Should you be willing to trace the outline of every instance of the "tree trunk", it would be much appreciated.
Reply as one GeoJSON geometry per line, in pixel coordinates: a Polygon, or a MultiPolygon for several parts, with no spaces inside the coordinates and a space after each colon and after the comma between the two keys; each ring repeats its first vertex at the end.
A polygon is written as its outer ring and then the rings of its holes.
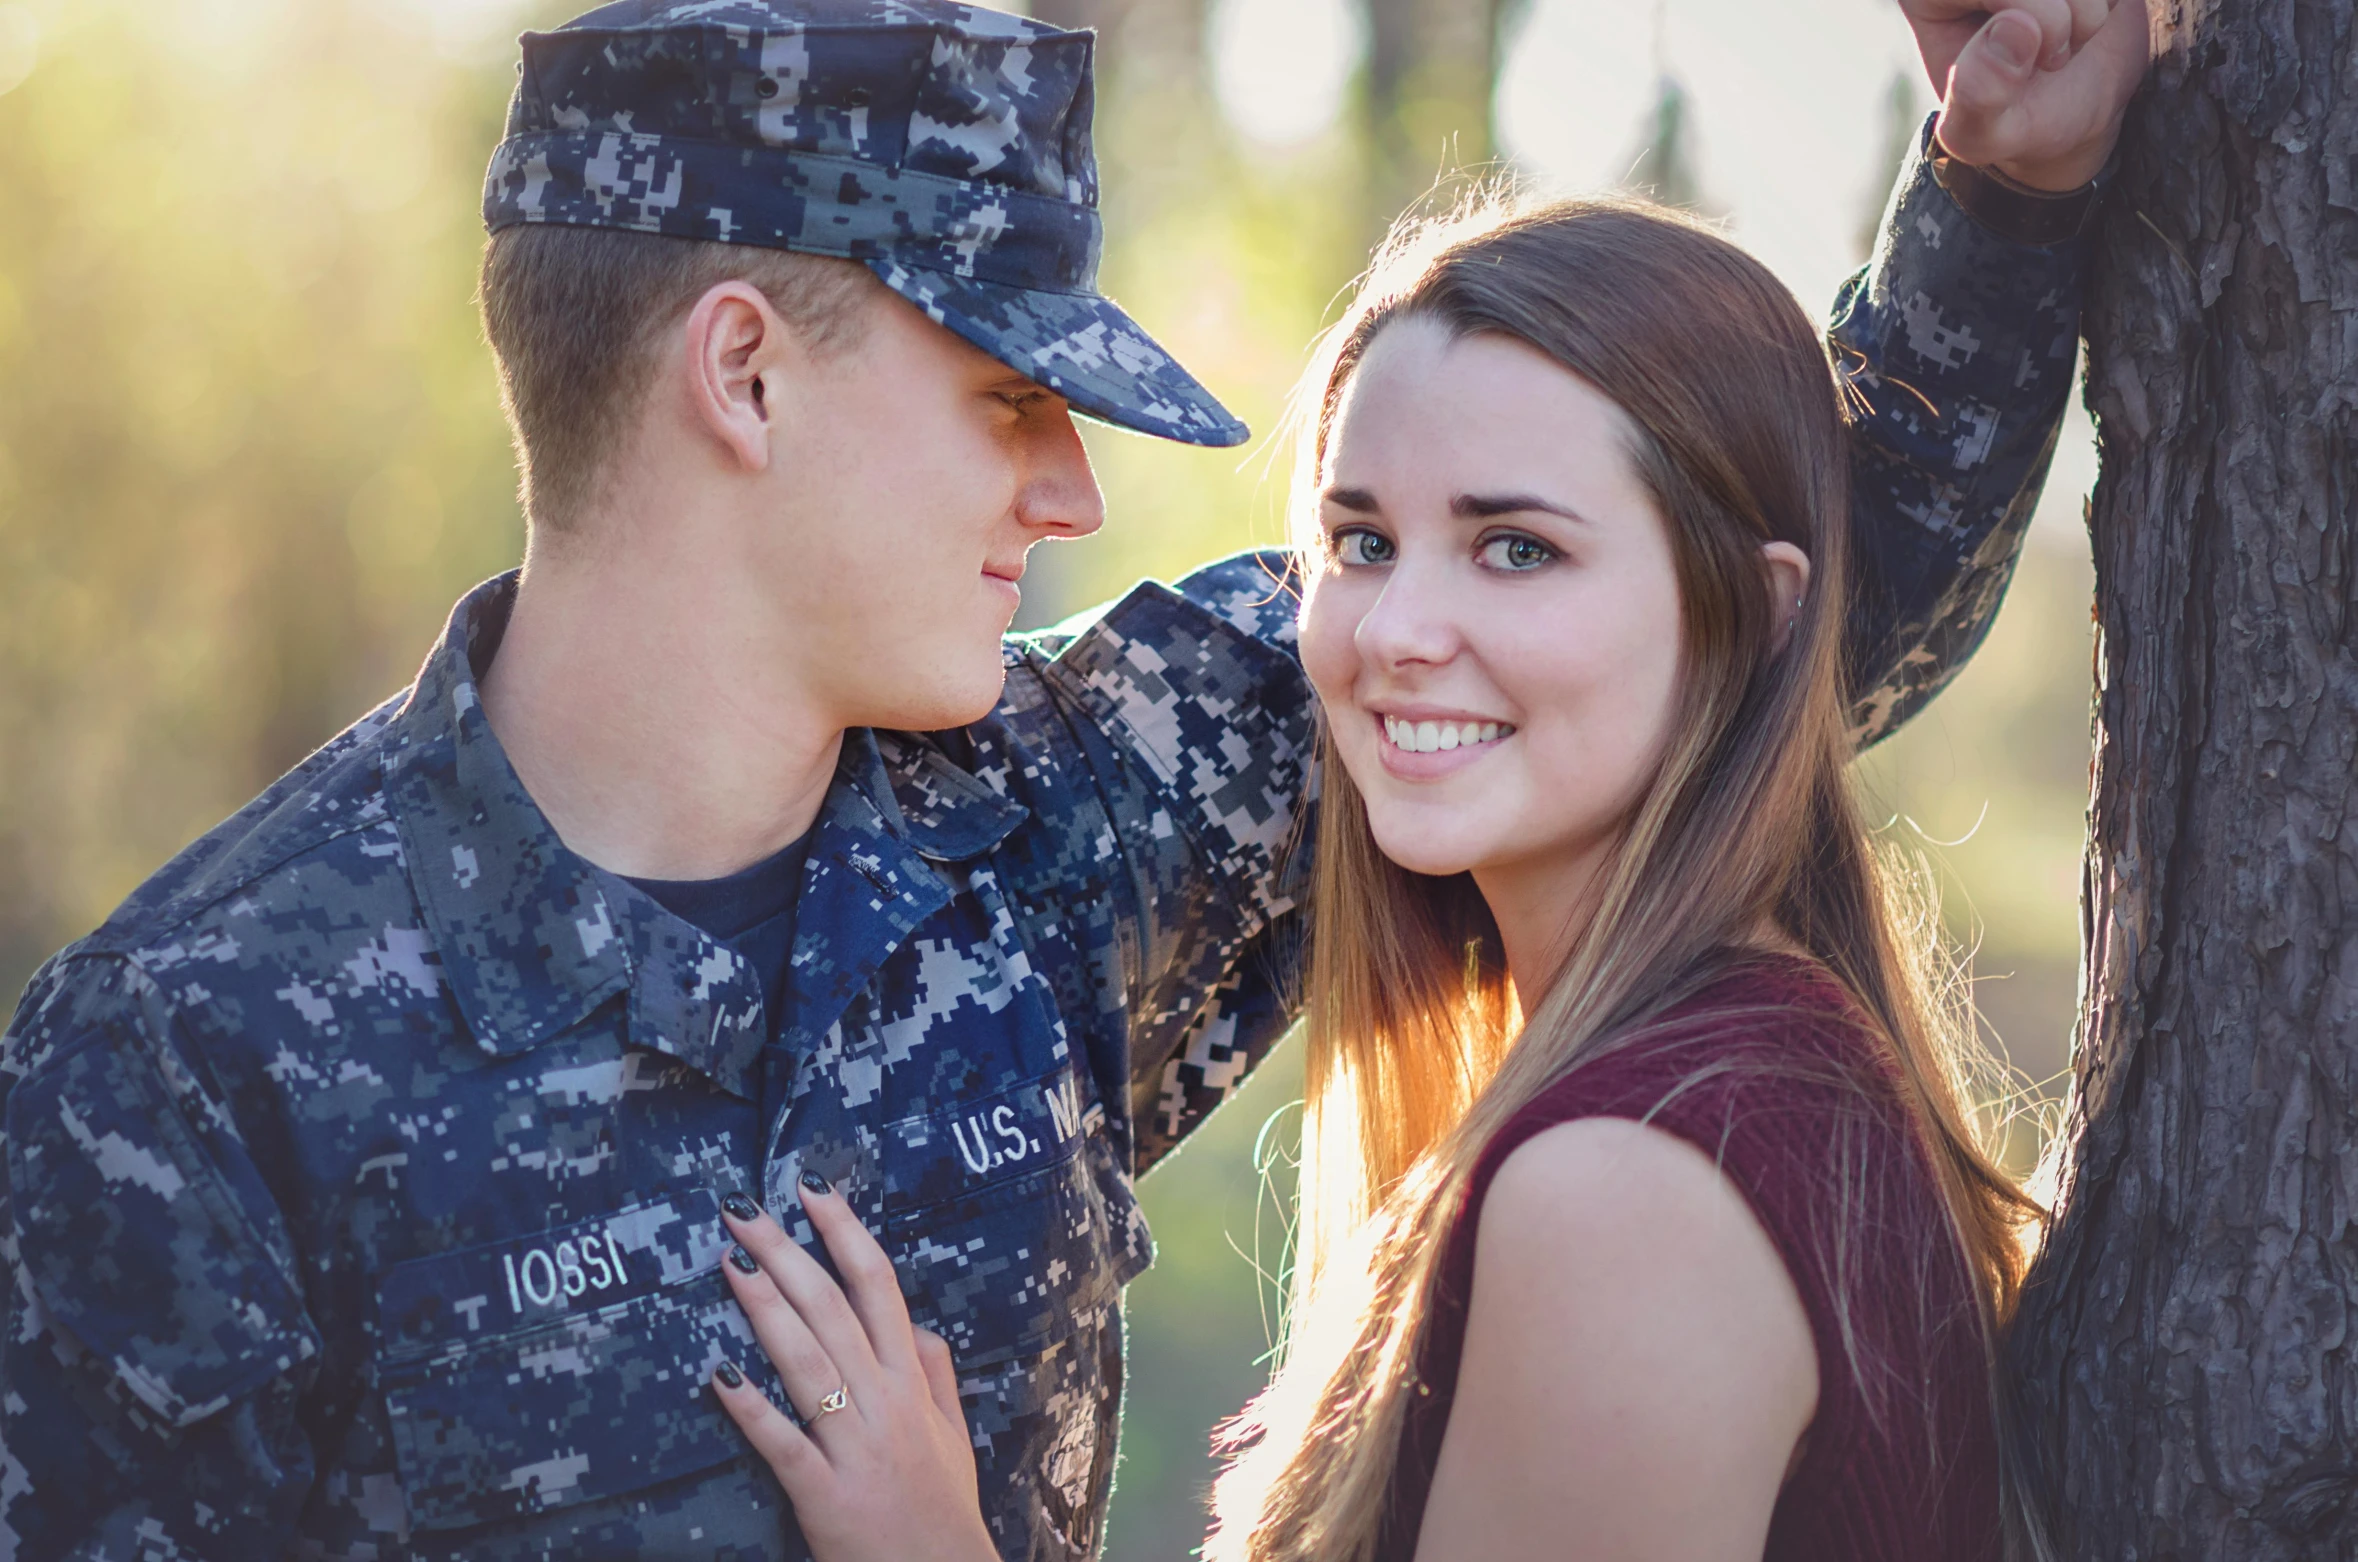
{"type": "Polygon", "coordinates": [[[2169,36],[2132,122],[2099,245],[2088,323],[2090,396],[2100,424],[2102,469],[2092,505],[2099,631],[2096,745],[2084,903],[2084,996],[2061,1217],[2035,1269],[2013,1354],[2066,1558],[2308,1559],[2358,1556],[2358,1343],[2350,1331],[2358,1276],[2358,781],[2358,518],[2352,406],[2358,402],[2358,94],[2351,0],[2161,0],[2169,36]]]}

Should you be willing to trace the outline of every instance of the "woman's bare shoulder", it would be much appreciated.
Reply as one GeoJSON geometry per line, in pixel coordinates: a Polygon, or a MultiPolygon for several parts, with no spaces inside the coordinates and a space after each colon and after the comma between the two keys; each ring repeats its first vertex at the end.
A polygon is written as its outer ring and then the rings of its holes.
{"type": "Polygon", "coordinates": [[[1462,1366],[1422,1531],[1426,1555],[1509,1556],[1577,1534],[1582,1556],[1759,1557],[1779,1489],[1816,1405],[1817,1365],[1808,1316],[1780,1256],[1741,1194],[1700,1149],[1670,1133],[1629,1120],[1594,1116],[1552,1126],[1517,1147],[1501,1166],[1481,1208],[1462,1366]]]}
{"type": "Polygon", "coordinates": [[[1570,1297],[1569,1287],[1624,1295],[1707,1286],[1722,1307],[1787,1327],[1787,1343],[1811,1354],[1807,1311],[1779,1252],[1740,1189],[1700,1147],[1676,1134],[1628,1118],[1596,1116],[1555,1124],[1522,1143],[1501,1163],[1481,1208],[1476,1244],[1476,1307],[1486,1278],[1502,1296],[1570,1297]]]}

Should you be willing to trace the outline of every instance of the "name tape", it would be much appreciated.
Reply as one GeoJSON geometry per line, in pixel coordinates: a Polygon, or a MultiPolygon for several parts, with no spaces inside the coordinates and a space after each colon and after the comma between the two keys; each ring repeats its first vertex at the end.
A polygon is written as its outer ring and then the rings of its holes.
{"type": "Polygon", "coordinates": [[[419,1259],[390,1268],[379,1281],[379,1317],[394,1350],[440,1346],[633,1300],[715,1268],[727,1247],[714,1192],[702,1187],[518,1238],[419,1259]]]}

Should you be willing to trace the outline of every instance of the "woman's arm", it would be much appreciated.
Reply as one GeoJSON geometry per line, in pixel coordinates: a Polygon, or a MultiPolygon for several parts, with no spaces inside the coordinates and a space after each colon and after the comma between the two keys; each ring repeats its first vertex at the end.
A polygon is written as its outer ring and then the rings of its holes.
{"type": "Polygon", "coordinates": [[[1807,1314],[1780,1256],[1741,1194],[1688,1142],[1630,1121],[1598,1118],[1563,1124],[1531,1139],[1504,1162],[1483,1204],[1461,1372],[1418,1542],[1419,1562],[1479,1562],[1540,1557],[1578,1562],[1758,1562],[1776,1500],[1817,1404],[1818,1365],[1807,1314]]]}

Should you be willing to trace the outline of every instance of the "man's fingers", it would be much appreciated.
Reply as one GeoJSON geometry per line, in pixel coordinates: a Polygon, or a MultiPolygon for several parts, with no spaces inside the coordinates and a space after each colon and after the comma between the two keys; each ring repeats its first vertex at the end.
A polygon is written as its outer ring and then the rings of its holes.
{"type": "MultiPolygon", "coordinates": [[[[1980,31],[1985,35],[1993,24],[2004,17],[2014,17],[2013,27],[2028,21],[2037,31],[2037,40],[2028,53],[2031,65],[2052,70],[2069,59],[2081,36],[2077,30],[2077,0],[1982,0],[1982,8],[1991,14],[1991,23],[1984,23],[1980,31]]],[[[2094,24],[2100,27],[2105,0],[2087,0],[2099,9],[2094,24]]]]}
{"type": "Polygon", "coordinates": [[[916,1353],[923,1370],[929,1392],[936,1406],[949,1422],[963,1429],[965,1424],[963,1408],[958,1391],[953,1357],[947,1342],[929,1330],[917,1329],[913,1331],[916,1353]]]}
{"type": "Polygon", "coordinates": [[[2022,71],[2018,49],[2029,24],[1995,16],[1957,57],[1936,131],[1942,146],[1962,161],[1993,167],[2037,189],[2062,191],[2079,187],[2099,172],[2117,140],[2124,114],[2149,65],[2150,25],[2147,0],[2117,0],[2105,24],[2062,69],[2022,71]]]}
{"type": "Polygon", "coordinates": [[[898,1279],[888,1255],[851,1210],[847,1202],[822,1179],[807,1175],[798,1185],[805,1212],[845,1280],[851,1307],[861,1322],[879,1365],[890,1372],[915,1366],[911,1324],[898,1279]]]}
{"type": "Polygon", "coordinates": [[[2110,17],[2087,49],[2091,64],[2101,69],[2106,81],[2106,104],[2117,115],[2136,90],[2150,66],[2152,57],[2152,34],[2148,0],[2115,0],[2110,17]]]}
{"type": "Polygon", "coordinates": [[[2010,11],[1995,15],[1960,53],[1951,72],[1937,130],[1942,145],[1966,163],[1993,164],[2014,154],[2025,99],[2037,75],[2040,34],[2023,14],[2010,11]]]}
{"type": "Polygon", "coordinates": [[[2071,29],[2072,47],[2075,52],[2101,31],[2115,6],[2115,0],[2069,0],[2071,15],[2071,29]]]}

